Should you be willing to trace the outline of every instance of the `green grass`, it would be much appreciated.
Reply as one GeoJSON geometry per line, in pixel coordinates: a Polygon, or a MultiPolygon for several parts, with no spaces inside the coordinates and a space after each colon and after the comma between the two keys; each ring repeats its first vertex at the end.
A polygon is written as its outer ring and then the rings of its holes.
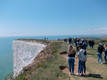
{"type": "Polygon", "coordinates": [[[59,66],[63,65],[67,65],[66,60],[59,55],[59,51],[61,51],[61,47],[62,43],[57,42],[53,42],[51,47],[52,49],[53,55],[54,53],[54,58],[51,60],[48,58],[46,63],[45,64],[39,72],[35,74],[31,80],[69,80],[69,76],[66,74],[61,72],[59,68],[59,66]]]}
{"type": "MultiPolygon", "coordinates": [[[[97,52],[98,42],[99,42],[101,41],[96,41],[96,46],[95,44],[94,49],[90,49],[90,48],[87,49],[88,57],[86,64],[88,75],[84,77],[82,77],[74,76],[75,80],[107,80],[107,64],[99,64],[101,63],[97,64],[97,57],[98,59],[97,52]]],[[[103,56],[102,55],[103,59],[103,63],[105,61],[103,56]]],[[[107,43],[107,41],[102,42],[105,43],[107,43]]]]}
{"type": "MultiPolygon", "coordinates": [[[[97,64],[97,60],[98,56],[97,55],[97,51],[98,43],[100,42],[107,43],[107,41],[106,40],[102,41],[104,40],[100,41],[95,41],[96,45],[95,44],[94,49],[92,49],[88,48],[87,51],[89,54],[88,55],[88,59],[86,63],[86,64],[88,75],[84,77],[74,76],[73,75],[74,80],[107,80],[107,64],[99,64],[101,63],[97,64]]],[[[68,44],[63,43],[62,46],[62,48],[60,48],[64,51],[67,50],[68,46],[68,44]]],[[[103,61],[104,63],[104,59],[103,57],[103,61]]]]}
{"type": "MultiPolygon", "coordinates": [[[[89,80],[92,80],[93,79],[93,80],[107,80],[107,64],[100,64],[101,63],[97,64],[97,58],[99,57],[97,56],[97,47],[98,47],[98,44],[95,45],[94,49],[89,49],[88,47],[87,52],[90,53],[90,55],[88,55],[88,58],[90,58],[91,60],[87,60],[87,69],[90,74],[93,74],[92,77],[89,78],[89,80]]],[[[103,62],[105,61],[104,58],[103,58],[103,62]]],[[[107,41],[106,41],[107,42],[107,41]]],[[[103,56],[102,56],[103,57],[103,56]]]]}

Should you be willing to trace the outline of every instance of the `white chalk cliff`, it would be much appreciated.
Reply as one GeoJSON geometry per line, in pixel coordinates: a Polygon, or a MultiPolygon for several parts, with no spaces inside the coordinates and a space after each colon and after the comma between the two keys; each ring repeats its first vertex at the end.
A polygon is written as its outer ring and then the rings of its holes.
{"type": "Polygon", "coordinates": [[[13,77],[15,77],[19,75],[23,68],[24,67],[33,62],[34,58],[36,57],[38,53],[42,51],[42,50],[47,46],[41,43],[35,42],[28,42],[21,40],[14,40],[13,43],[13,77]]]}

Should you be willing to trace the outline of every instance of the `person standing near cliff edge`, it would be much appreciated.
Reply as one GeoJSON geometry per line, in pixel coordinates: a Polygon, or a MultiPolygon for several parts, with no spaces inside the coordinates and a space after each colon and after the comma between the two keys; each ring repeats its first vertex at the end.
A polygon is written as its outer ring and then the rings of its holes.
{"type": "Polygon", "coordinates": [[[81,45],[83,44],[79,45],[79,52],[77,54],[78,59],[79,57],[78,68],[78,72],[77,74],[78,76],[80,72],[82,77],[83,73],[83,69],[85,74],[86,74],[86,68],[85,63],[87,59],[86,50],[83,49],[83,45],[81,45]]]}
{"type": "Polygon", "coordinates": [[[67,50],[68,55],[68,59],[69,69],[71,75],[74,75],[74,65],[76,52],[73,46],[71,45],[68,46],[68,52],[67,50]],[[71,72],[71,68],[72,66],[72,70],[71,72]]]}

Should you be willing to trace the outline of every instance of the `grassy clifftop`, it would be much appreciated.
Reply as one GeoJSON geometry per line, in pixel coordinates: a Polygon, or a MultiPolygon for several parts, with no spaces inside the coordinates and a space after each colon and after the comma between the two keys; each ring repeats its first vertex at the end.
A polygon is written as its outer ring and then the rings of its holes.
{"type": "MultiPolygon", "coordinates": [[[[60,55],[59,53],[64,52],[66,52],[69,44],[67,43],[65,43],[61,41],[50,41],[50,45],[49,46],[46,50],[51,50],[47,52],[43,51],[42,58],[40,55],[38,59],[39,61],[34,67],[34,68],[29,71],[27,71],[24,73],[18,76],[15,80],[107,80],[107,64],[97,64],[97,52],[96,54],[97,50],[98,44],[100,41],[95,41],[96,45],[95,43],[94,49],[87,48],[88,56],[87,62],[86,63],[87,71],[87,75],[82,77],[81,76],[77,76],[76,74],[78,69],[78,59],[75,60],[75,74],[74,76],[70,75],[69,74],[67,59],[67,55],[65,54],[60,55]],[[62,66],[62,70],[61,68],[62,66]]],[[[107,43],[107,40],[104,40],[104,43],[107,43]]],[[[104,62],[104,57],[103,60],[104,62]]]]}
{"type": "MultiPolygon", "coordinates": [[[[56,55],[52,61],[49,60],[49,61],[46,66],[42,68],[41,71],[40,71],[36,74],[33,76],[31,80],[107,80],[107,64],[97,64],[97,53],[98,41],[95,41],[96,45],[95,43],[94,49],[87,48],[88,56],[88,58],[86,63],[87,71],[87,75],[83,76],[77,76],[76,74],[78,70],[78,59],[75,59],[75,74],[74,76],[70,75],[69,74],[67,59],[67,55],[65,54],[59,55],[60,52],[65,52],[67,51],[68,43],[66,44],[67,43],[57,42],[58,43],[55,42],[56,47],[59,43],[60,45],[60,47],[55,48],[59,50],[54,54],[56,55]],[[62,70],[60,69],[61,65],[63,67],[62,70]]],[[[103,43],[107,43],[107,41],[106,41],[103,43]]],[[[103,57],[103,61],[104,63],[104,59],[103,57]]]]}
{"type": "Polygon", "coordinates": [[[30,68],[29,70],[29,66],[26,70],[25,68],[25,72],[21,74],[13,80],[65,80],[65,78],[69,78],[69,76],[64,73],[61,72],[59,68],[60,65],[63,64],[61,65],[66,65],[66,61],[60,56],[59,57],[59,52],[61,48],[62,42],[52,41],[50,41],[48,46],[36,57],[34,62],[36,63],[33,63],[33,68],[30,68]]]}

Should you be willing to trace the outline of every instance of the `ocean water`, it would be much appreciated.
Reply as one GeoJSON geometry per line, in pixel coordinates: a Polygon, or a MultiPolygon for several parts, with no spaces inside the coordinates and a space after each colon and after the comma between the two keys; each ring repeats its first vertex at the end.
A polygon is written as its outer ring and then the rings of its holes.
{"type": "Polygon", "coordinates": [[[72,38],[79,37],[98,37],[98,35],[70,35],[66,36],[35,36],[21,37],[0,37],[0,80],[4,80],[5,76],[10,72],[13,72],[13,61],[12,46],[12,41],[16,39],[22,38],[29,39],[44,39],[44,37],[46,37],[50,40],[54,40],[67,38],[72,37],[72,38]]]}

